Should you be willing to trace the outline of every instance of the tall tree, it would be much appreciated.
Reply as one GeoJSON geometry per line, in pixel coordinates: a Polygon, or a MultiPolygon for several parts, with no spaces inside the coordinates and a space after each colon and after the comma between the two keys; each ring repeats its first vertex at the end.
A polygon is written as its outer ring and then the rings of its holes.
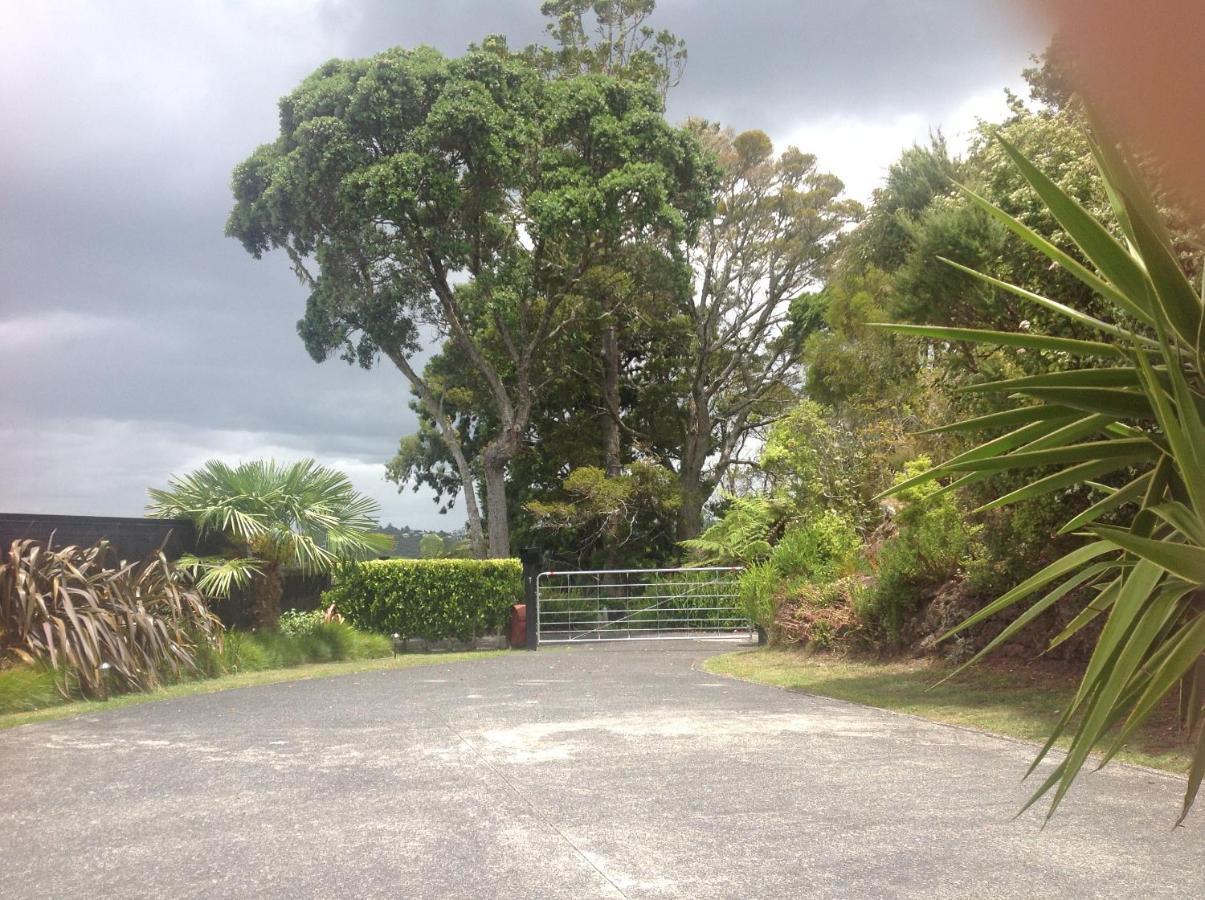
{"type": "MultiPolygon", "coordinates": [[[[679,82],[688,57],[685,42],[668,30],[655,30],[648,22],[656,8],[656,0],[545,0],[541,11],[549,20],[545,29],[556,44],[556,49],[531,48],[551,70],[564,74],[603,73],[653,85],[664,103],[668,90],[679,82]]],[[[624,424],[621,413],[621,369],[624,361],[623,322],[640,318],[640,307],[653,294],[664,289],[665,268],[655,253],[651,255],[638,242],[624,241],[610,248],[610,259],[597,265],[584,289],[585,298],[594,305],[600,328],[597,341],[599,363],[598,400],[604,470],[609,478],[619,477],[624,461],[624,424]]]]}
{"type": "MultiPolygon", "coordinates": [[[[312,351],[342,348],[363,361],[383,351],[410,380],[450,450],[464,447],[432,385],[411,364],[420,323],[430,322],[453,342],[485,389],[495,429],[480,451],[491,556],[509,555],[506,467],[524,445],[532,411],[547,378],[546,349],[573,322],[564,304],[605,249],[636,238],[673,245],[690,236],[691,223],[708,205],[704,162],[694,137],[667,125],[653,87],[604,75],[552,77],[527,54],[513,54],[499,37],[455,60],[429,48],[387,51],[368,60],[328,62],[281,103],[281,135],[235,169],[235,206],[227,229],[254,255],[284,247],[311,293],[303,330],[312,351]]],[[[467,502],[476,467],[456,459],[467,502]]]]}
{"type": "Polygon", "coordinates": [[[564,72],[574,73],[597,72],[648,81],[655,85],[664,100],[667,91],[680,80],[687,58],[686,42],[667,30],[656,30],[647,23],[655,9],[656,0],[545,0],[540,10],[550,20],[545,29],[556,42],[558,49],[544,51],[551,63],[564,72]]]}
{"type": "Polygon", "coordinates": [[[696,122],[691,126],[718,162],[722,173],[713,216],[704,224],[690,254],[696,282],[694,292],[683,297],[680,313],[689,324],[690,342],[684,363],[684,395],[681,412],[681,443],[676,464],[682,495],[678,526],[678,539],[691,539],[701,532],[703,505],[737,456],[749,434],[783,413],[791,396],[800,349],[799,331],[792,327],[791,302],[817,283],[841,230],[861,213],[858,203],[840,198],[843,185],[836,177],[817,170],[815,157],[791,147],[776,156],[770,139],[760,130],[737,134],[713,124],[696,122]]]}

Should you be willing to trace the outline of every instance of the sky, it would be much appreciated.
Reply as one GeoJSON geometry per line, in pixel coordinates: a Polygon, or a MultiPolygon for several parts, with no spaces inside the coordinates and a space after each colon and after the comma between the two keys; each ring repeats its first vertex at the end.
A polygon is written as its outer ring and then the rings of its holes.
{"type": "MultiPolygon", "coordinates": [[[[357,487],[381,502],[381,521],[431,530],[462,525],[460,508],[441,516],[429,492],[402,491],[384,480],[384,463],[416,425],[405,379],[387,364],[369,371],[339,361],[312,362],[295,331],[307,295],[280,253],[256,261],[223,233],[232,167],[277,134],[276,101],[327,58],[367,56],[390,47],[429,44],[453,55],[489,33],[505,33],[513,46],[542,39],[538,0],[46,0],[0,0],[0,511],[134,516],[143,514],[147,490],[210,459],[313,458],[345,471],[357,487]]],[[[957,148],[977,121],[1004,116],[1004,87],[1019,88],[1028,56],[1046,45],[1047,31],[1006,0],[660,0],[654,22],[686,39],[690,57],[683,81],[669,96],[671,121],[699,115],[740,129],[761,128],[780,146],[795,144],[845,181],[849,195],[866,200],[900,150],[940,127],[957,148]]]]}

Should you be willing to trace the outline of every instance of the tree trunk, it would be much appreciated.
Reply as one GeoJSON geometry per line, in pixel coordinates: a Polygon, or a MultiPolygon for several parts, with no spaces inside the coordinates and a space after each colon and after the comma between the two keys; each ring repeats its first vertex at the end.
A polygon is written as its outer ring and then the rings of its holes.
{"type": "Polygon", "coordinates": [[[249,607],[250,618],[253,626],[260,630],[272,630],[277,627],[280,615],[283,592],[283,577],[279,563],[265,563],[262,568],[262,574],[253,578],[250,586],[249,607]]]}
{"type": "Polygon", "coordinates": [[[709,494],[704,485],[703,472],[710,447],[711,425],[707,411],[707,398],[701,389],[696,386],[689,403],[687,430],[684,437],[681,466],[678,474],[682,501],[678,514],[677,540],[681,541],[698,537],[702,530],[702,510],[709,494]]]}
{"type": "Polygon", "coordinates": [[[613,478],[620,474],[622,466],[620,425],[618,417],[620,405],[619,388],[619,345],[615,325],[609,325],[603,332],[602,352],[604,372],[603,387],[604,412],[603,417],[603,444],[605,472],[608,477],[613,478]]]}
{"type": "Polygon", "coordinates": [[[426,382],[412,366],[404,353],[398,347],[385,347],[385,352],[407,379],[418,394],[428,413],[436,424],[438,434],[455,461],[464,496],[468,535],[474,558],[486,558],[487,548],[483,532],[481,516],[476,494],[476,479],[464,453],[458,433],[444,412],[442,403],[426,382]]]}
{"type": "Polygon", "coordinates": [[[504,453],[495,452],[496,448],[487,448],[483,465],[486,497],[486,508],[489,542],[488,550],[490,558],[508,558],[510,553],[508,511],[506,493],[506,470],[508,459],[504,453]]]}
{"type": "Polygon", "coordinates": [[[439,431],[442,440],[454,459],[461,482],[465,506],[468,536],[472,553],[475,558],[481,559],[487,557],[487,547],[483,531],[482,520],[476,492],[476,478],[464,454],[458,435],[441,411],[439,431]]]}
{"type": "Polygon", "coordinates": [[[702,509],[704,502],[702,487],[697,474],[692,476],[682,473],[680,479],[681,505],[679,509],[676,539],[680,541],[698,537],[702,530],[702,509]]]}

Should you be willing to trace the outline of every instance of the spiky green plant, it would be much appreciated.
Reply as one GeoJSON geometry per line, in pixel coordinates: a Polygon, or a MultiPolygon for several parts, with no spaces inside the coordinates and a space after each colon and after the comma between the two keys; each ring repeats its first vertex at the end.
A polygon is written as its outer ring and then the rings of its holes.
{"type": "Polygon", "coordinates": [[[87,697],[102,697],[121,689],[148,690],[164,681],[197,671],[196,652],[199,641],[220,652],[223,629],[201,595],[190,587],[162,553],[154,553],[143,562],[118,562],[104,540],[91,547],[44,547],[31,540],[16,540],[0,560],[0,662],[15,660],[53,671],[60,691],[66,696],[77,690],[87,697]]]}
{"type": "Polygon", "coordinates": [[[1047,609],[1082,588],[1090,588],[1091,600],[1052,642],[1054,647],[1100,616],[1105,620],[1076,695],[1030,768],[1031,775],[1061,735],[1071,733],[1067,755],[1053,767],[1025,808],[1053,790],[1048,816],[1052,815],[1095,748],[1104,749],[1104,766],[1164,698],[1181,684],[1185,726],[1197,736],[1181,818],[1189,811],[1205,773],[1205,731],[1200,729],[1205,683],[1200,677],[1205,649],[1205,445],[1201,294],[1184,274],[1155,205],[1132,164],[1114,144],[1098,139],[1093,150],[1121,234],[1116,235],[1096,220],[1007,141],[997,139],[1089,263],[1088,267],[969,189],[962,189],[973,203],[1112,304],[1117,314],[1108,323],[1053,300],[947,261],[971,275],[1095,331],[1095,340],[933,326],[883,325],[898,332],[949,342],[967,341],[1019,348],[1081,363],[1081,367],[975,386],[971,391],[1007,393],[1013,408],[935,429],[944,432],[1008,429],[893,489],[949,475],[944,491],[979,482],[1005,470],[1043,469],[1031,482],[984,505],[986,510],[1085,484],[1102,493],[1100,500],[1065,524],[1061,532],[1083,534],[1085,542],[968,618],[952,634],[1024,601],[1028,607],[974,658],[990,652],[1047,609]],[[1128,472],[1123,487],[1106,487],[1095,479],[1128,472]],[[1100,524],[1107,513],[1124,524],[1100,524]]]}
{"type": "Polygon", "coordinates": [[[367,558],[387,550],[392,540],[377,533],[377,502],[358,493],[343,474],[308,459],[286,465],[270,460],[254,460],[234,467],[212,459],[199,470],[170,480],[168,490],[150,490],[149,513],[154,516],[192,519],[201,536],[219,534],[227,545],[227,553],[207,557],[185,556],[178,563],[198,574],[197,586],[211,596],[227,596],[234,587],[249,587],[251,620],[259,627],[274,628],[279,617],[285,569],[294,568],[306,573],[330,573],[340,562],[367,558]]]}

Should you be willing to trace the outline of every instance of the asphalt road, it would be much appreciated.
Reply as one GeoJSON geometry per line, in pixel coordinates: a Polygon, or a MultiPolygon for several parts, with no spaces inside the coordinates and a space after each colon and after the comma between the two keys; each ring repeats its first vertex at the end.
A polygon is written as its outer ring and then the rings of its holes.
{"type": "Polygon", "coordinates": [[[1205,810],[1173,831],[1183,781],[1135,768],[1113,767],[1085,779],[1044,832],[1037,811],[1013,819],[1028,789],[1018,781],[1032,753],[1031,746],[844,703],[719,678],[698,670],[697,661],[725,646],[680,643],[523,652],[471,662],[260,687],[136,706],[88,717],[31,725],[0,733],[0,896],[5,897],[667,897],[1200,897],[1205,889],[1205,810]]]}

